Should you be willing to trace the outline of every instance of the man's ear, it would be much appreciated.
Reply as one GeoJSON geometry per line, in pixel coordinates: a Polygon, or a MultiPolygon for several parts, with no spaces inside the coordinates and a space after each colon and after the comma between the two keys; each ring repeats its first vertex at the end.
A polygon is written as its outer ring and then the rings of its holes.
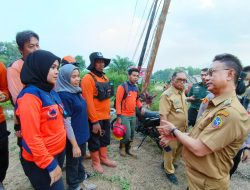
{"type": "Polygon", "coordinates": [[[230,69],[228,73],[228,78],[227,76],[228,80],[233,80],[233,82],[236,74],[235,71],[236,70],[230,69]]]}
{"type": "Polygon", "coordinates": [[[23,55],[23,48],[22,50],[19,46],[18,49],[21,55],[23,55]]]}

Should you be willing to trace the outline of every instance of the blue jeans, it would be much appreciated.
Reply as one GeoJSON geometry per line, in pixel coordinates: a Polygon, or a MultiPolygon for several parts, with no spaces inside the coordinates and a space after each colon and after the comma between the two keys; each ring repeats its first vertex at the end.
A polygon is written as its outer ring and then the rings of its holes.
{"type": "Polygon", "coordinates": [[[68,190],[73,190],[79,187],[82,182],[84,181],[85,177],[85,170],[83,164],[82,165],[83,157],[86,148],[85,143],[81,145],[78,145],[81,151],[81,156],[77,158],[74,158],[73,155],[72,150],[72,146],[69,140],[67,138],[66,149],[66,181],[68,185],[68,190]]]}
{"type": "MultiPolygon", "coordinates": [[[[51,186],[50,185],[51,179],[47,170],[48,169],[42,169],[40,168],[33,162],[28,161],[22,158],[21,159],[21,163],[24,171],[26,175],[29,179],[33,187],[37,190],[64,190],[64,188],[63,179],[61,178],[51,186]]],[[[65,154],[64,150],[63,152],[55,156],[55,159],[57,159],[59,166],[62,168],[64,160],[65,154]]]]}

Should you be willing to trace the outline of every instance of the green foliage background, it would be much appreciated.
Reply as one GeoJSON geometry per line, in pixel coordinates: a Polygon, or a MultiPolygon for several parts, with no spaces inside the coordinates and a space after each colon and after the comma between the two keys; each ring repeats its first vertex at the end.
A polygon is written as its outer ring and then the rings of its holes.
{"type": "MultiPolygon", "coordinates": [[[[155,83],[151,82],[148,90],[151,95],[157,94],[157,95],[152,104],[151,110],[158,110],[160,96],[162,92],[163,87],[163,83],[169,81],[173,73],[173,72],[181,70],[186,71],[190,75],[199,75],[201,68],[185,67],[178,67],[174,68],[169,68],[155,72],[150,79],[155,83]]],[[[127,80],[127,72],[130,67],[137,65],[126,57],[122,57],[117,55],[111,62],[105,71],[107,76],[114,85],[114,89],[116,93],[117,86],[127,80]]],[[[16,44],[14,40],[11,42],[0,42],[0,61],[4,62],[6,66],[13,62],[21,57],[16,44]]],[[[78,55],[74,58],[80,63],[81,77],[83,77],[87,73],[85,61],[81,55],[78,55]]],[[[11,105],[8,101],[3,106],[7,107],[11,105]]],[[[139,85],[140,90],[141,89],[141,85],[139,85]]]]}

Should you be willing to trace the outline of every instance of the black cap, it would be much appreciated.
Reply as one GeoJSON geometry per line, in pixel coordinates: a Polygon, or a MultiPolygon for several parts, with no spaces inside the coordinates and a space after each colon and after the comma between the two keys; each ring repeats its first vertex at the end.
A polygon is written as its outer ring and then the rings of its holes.
{"type": "Polygon", "coordinates": [[[94,52],[92,53],[91,53],[89,57],[90,59],[90,65],[86,68],[89,70],[93,70],[94,68],[94,66],[95,60],[100,59],[100,60],[104,60],[105,66],[105,67],[108,66],[111,60],[112,59],[104,58],[101,52],[94,52]]]}

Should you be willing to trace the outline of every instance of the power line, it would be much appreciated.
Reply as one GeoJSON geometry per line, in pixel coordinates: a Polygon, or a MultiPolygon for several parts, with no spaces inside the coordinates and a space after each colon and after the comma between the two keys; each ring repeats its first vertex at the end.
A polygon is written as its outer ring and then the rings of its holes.
{"type": "Polygon", "coordinates": [[[137,44],[133,55],[131,60],[134,60],[136,54],[138,50],[138,48],[141,42],[141,40],[144,34],[147,24],[149,21],[150,16],[152,12],[154,4],[154,2],[153,2],[150,9],[148,16],[142,31],[139,39],[137,44]]]}
{"type": "Polygon", "coordinates": [[[139,70],[141,69],[141,65],[142,65],[145,53],[147,47],[148,39],[150,35],[150,33],[153,23],[155,16],[155,14],[157,7],[158,0],[155,0],[155,1],[152,13],[151,15],[149,24],[145,38],[142,48],[141,54],[140,55],[140,59],[138,64],[138,68],[139,70]]]}
{"type": "Polygon", "coordinates": [[[137,5],[139,0],[136,0],[136,4],[135,4],[133,16],[131,25],[130,26],[129,32],[128,35],[127,45],[126,49],[127,49],[130,39],[131,35],[131,31],[134,23],[135,13],[136,15],[137,5]]]}
{"type": "MultiPolygon", "coordinates": [[[[158,24],[157,26],[157,22],[154,29],[154,32],[152,33],[150,43],[147,50],[145,54],[144,63],[148,61],[149,57],[149,53],[152,49],[153,39],[154,39],[158,24]]],[[[155,15],[154,20],[155,22],[160,6],[161,8],[162,2],[162,0],[161,0],[159,4],[155,15]]],[[[159,14],[158,17],[160,16],[159,14]]]]}

